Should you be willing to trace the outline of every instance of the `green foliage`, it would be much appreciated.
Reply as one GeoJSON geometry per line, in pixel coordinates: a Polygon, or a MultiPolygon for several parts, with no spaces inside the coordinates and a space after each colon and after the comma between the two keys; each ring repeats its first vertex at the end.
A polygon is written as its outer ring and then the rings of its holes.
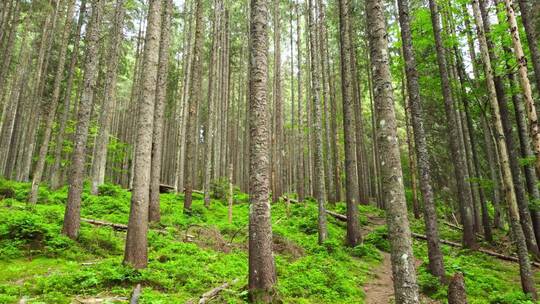
{"type": "Polygon", "coordinates": [[[390,245],[388,239],[388,231],[385,225],[384,227],[379,227],[375,229],[366,236],[364,240],[365,243],[368,244],[372,245],[378,249],[386,252],[390,252],[390,245]]]}
{"type": "MultiPolygon", "coordinates": [[[[74,296],[89,297],[104,293],[119,296],[129,296],[134,284],[141,283],[144,287],[141,303],[184,303],[223,283],[238,279],[237,283],[221,294],[217,302],[245,303],[247,295],[244,289],[247,272],[247,244],[248,204],[238,200],[233,207],[233,223],[227,221],[227,202],[212,199],[210,207],[205,209],[201,195],[194,195],[192,216],[184,215],[181,208],[183,196],[171,193],[161,195],[162,220],[156,228],[168,230],[165,234],[149,230],[149,268],[137,271],[122,264],[125,234],[106,227],[96,227],[82,222],[79,239],[74,241],[60,234],[67,189],[63,188],[57,191],[42,190],[48,198],[47,203],[41,202],[32,210],[27,210],[25,201],[15,199],[28,191],[29,185],[2,181],[1,185],[8,183],[15,191],[15,198],[0,202],[0,218],[7,219],[0,224],[0,303],[18,302],[20,295],[26,295],[40,303],[71,303],[74,296]],[[193,241],[183,241],[187,234],[193,235],[193,241]]],[[[276,288],[279,298],[285,303],[357,303],[365,296],[361,287],[382,259],[380,250],[389,251],[387,227],[379,227],[364,236],[364,243],[354,248],[344,246],[346,232],[344,224],[328,216],[329,239],[320,246],[317,242],[317,204],[310,199],[303,203],[291,204],[288,211],[284,203],[272,204],[272,217],[274,237],[276,264],[279,279],[276,288]]],[[[448,275],[457,271],[464,272],[470,303],[531,303],[519,291],[518,271],[515,264],[508,264],[467,251],[456,252],[447,247],[443,247],[448,275]]],[[[113,185],[102,185],[98,196],[90,195],[86,184],[81,212],[83,217],[124,223],[128,220],[130,192],[113,185]]],[[[419,271],[419,284],[425,293],[444,302],[446,291],[422,266],[419,271]]],[[[361,224],[366,224],[374,217],[384,217],[384,212],[372,206],[359,206],[361,224]]],[[[426,244],[415,242],[415,254],[426,260],[426,244]]],[[[442,225],[441,234],[444,238],[459,239],[459,235],[442,225]]],[[[422,221],[412,221],[412,230],[423,231],[422,221]]],[[[345,203],[337,203],[335,212],[345,213],[345,203]]],[[[234,196],[247,200],[247,195],[239,193],[234,196]]]]}

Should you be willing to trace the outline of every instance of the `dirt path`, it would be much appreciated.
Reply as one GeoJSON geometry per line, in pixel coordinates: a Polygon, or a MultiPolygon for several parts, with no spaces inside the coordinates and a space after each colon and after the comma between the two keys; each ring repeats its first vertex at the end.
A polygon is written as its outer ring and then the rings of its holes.
{"type": "Polygon", "coordinates": [[[374,279],[370,280],[364,287],[364,290],[366,294],[365,301],[366,304],[388,304],[392,300],[394,296],[390,254],[385,252],[381,252],[383,257],[383,261],[381,265],[373,270],[374,279]]]}
{"type": "MultiPolygon", "coordinates": [[[[364,285],[365,299],[365,304],[385,304],[394,303],[394,295],[392,271],[391,258],[390,254],[381,250],[380,252],[383,258],[382,263],[372,271],[372,278],[364,285]]],[[[365,235],[376,228],[385,224],[385,219],[378,217],[370,217],[368,220],[368,225],[363,227],[362,235],[365,235]]],[[[420,302],[424,304],[438,304],[439,302],[428,298],[424,295],[420,295],[420,302]]],[[[417,259],[415,265],[417,270],[420,266],[422,261],[417,259]]]]}

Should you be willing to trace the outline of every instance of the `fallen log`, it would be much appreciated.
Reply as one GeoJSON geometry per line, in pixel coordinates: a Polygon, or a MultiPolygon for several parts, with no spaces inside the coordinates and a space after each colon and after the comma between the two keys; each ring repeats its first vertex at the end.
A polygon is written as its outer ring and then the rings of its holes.
{"type": "Polygon", "coordinates": [[[119,231],[127,231],[128,227],[127,225],[98,220],[92,219],[81,218],[81,221],[97,226],[106,226],[110,227],[114,230],[119,231]]]}
{"type": "Polygon", "coordinates": [[[326,210],[326,213],[330,215],[338,220],[339,220],[343,222],[347,222],[347,216],[334,212],[330,210],[326,210]]]}
{"type": "Polygon", "coordinates": [[[138,304],[139,299],[141,294],[141,285],[139,284],[137,284],[132,293],[130,301],[130,304],[138,304]]]}
{"type": "MultiPolygon", "coordinates": [[[[115,223],[99,220],[91,219],[81,218],[81,221],[84,222],[100,227],[106,226],[107,227],[111,227],[113,230],[118,231],[127,231],[128,229],[128,225],[123,224],[115,223]]],[[[160,229],[154,229],[150,228],[150,230],[153,230],[162,234],[166,234],[167,232],[166,230],[160,229]]]]}
{"type": "MultiPolygon", "coordinates": [[[[510,261],[515,262],[519,262],[518,258],[513,256],[509,256],[492,251],[483,248],[479,248],[475,250],[482,253],[487,255],[495,257],[502,260],[510,261]]],[[[440,239],[439,238],[439,242],[453,247],[460,248],[464,247],[459,243],[453,242],[448,240],[440,239]]],[[[329,213],[327,209],[327,213],[337,218],[347,220],[347,216],[333,212],[329,213]]],[[[425,240],[427,240],[427,237],[428,236],[412,232],[411,231],[411,235],[415,238],[425,240]]],[[[531,264],[536,267],[540,268],[540,263],[531,260],[531,264]]]]}
{"type": "MultiPolygon", "coordinates": [[[[502,254],[489,250],[481,248],[474,250],[497,258],[503,260],[515,262],[519,262],[518,258],[514,256],[509,256],[502,254]]],[[[442,239],[439,239],[440,242],[447,245],[458,248],[463,248],[463,246],[459,243],[454,242],[442,239]]],[[[418,239],[427,240],[427,237],[424,235],[412,232],[411,231],[412,236],[418,239]]],[[[531,264],[536,267],[540,267],[540,263],[531,260],[531,264]]]]}
{"type": "Polygon", "coordinates": [[[226,289],[230,286],[235,284],[238,280],[239,279],[235,279],[230,283],[227,282],[203,294],[200,298],[198,304],[203,304],[207,303],[214,298],[222,291],[226,289]]]}

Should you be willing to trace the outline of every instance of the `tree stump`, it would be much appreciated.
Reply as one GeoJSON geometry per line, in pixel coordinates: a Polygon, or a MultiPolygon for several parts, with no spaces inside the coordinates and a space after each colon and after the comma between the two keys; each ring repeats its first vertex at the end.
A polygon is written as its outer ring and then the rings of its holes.
{"type": "Polygon", "coordinates": [[[448,304],[468,304],[467,300],[464,279],[463,274],[458,272],[453,276],[449,285],[448,292],[448,304]]]}

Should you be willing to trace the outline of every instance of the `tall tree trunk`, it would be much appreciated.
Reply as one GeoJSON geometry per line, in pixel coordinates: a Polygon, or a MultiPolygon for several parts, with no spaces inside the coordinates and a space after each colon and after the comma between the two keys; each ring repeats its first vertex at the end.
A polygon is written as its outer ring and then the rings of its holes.
{"type": "Polygon", "coordinates": [[[249,298],[251,303],[272,303],[276,279],[275,263],[272,251],[272,230],[269,197],[270,188],[268,172],[270,172],[269,155],[270,150],[269,143],[269,131],[270,126],[267,96],[268,54],[268,0],[251,0],[250,24],[249,97],[250,101],[249,116],[250,147],[249,156],[250,161],[249,185],[250,203],[249,228],[249,298]]]}
{"type": "Polygon", "coordinates": [[[441,78],[441,83],[447,121],[447,127],[449,136],[451,155],[454,165],[454,170],[458,191],[458,199],[460,206],[460,211],[464,229],[463,234],[463,245],[469,248],[473,248],[477,247],[474,230],[473,209],[473,204],[471,198],[471,188],[467,181],[469,177],[466,173],[466,161],[463,153],[462,142],[459,138],[458,130],[456,128],[457,123],[454,108],[454,104],[445,53],[441,35],[441,23],[440,23],[438,7],[434,0],[429,0],[429,4],[431,13],[431,18],[434,31],[434,36],[436,48],[439,71],[441,78]]]}
{"type": "Polygon", "coordinates": [[[302,109],[303,100],[302,87],[302,61],[301,38],[301,21],[299,11],[299,5],[298,1],[295,5],[296,21],[296,34],[297,38],[296,42],[297,58],[297,90],[298,104],[297,109],[298,113],[297,134],[297,143],[299,147],[297,166],[298,175],[297,178],[297,190],[299,203],[304,200],[305,192],[305,183],[304,160],[305,160],[304,153],[304,119],[302,109]]]}
{"type": "Polygon", "coordinates": [[[217,51],[220,46],[219,33],[220,27],[221,5],[221,1],[215,1],[213,24],[213,34],[211,50],[208,83],[208,101],[207,105],[208,109],[208,113],[207,124],[205,134],[205,150],[204,154],[205,160],[204,164],[205,172],[203,189],[204,191],[204,203],[206,207],[210,207],[210,185],[212,166],[212,152],[213,150],[215,129],[214,124],[214,106],[216,99],[217,83],[216,79],[217,71],[216,67],[218,62],[218,57],[219,55],[217,51]]]}
{"type": "Polygon", "coordinates": [[[381,1],[373,0],[366,0],[367,29],[369,40],[369,49],[371,56],[371,65],[374,90],[374,100],[377,113],[378,137],[379,152],[381,153],[381,176],[385,185],[383,196],[386,203],[387,221],[391,249],[392,271],[394,279],[394,286],[395,300],[397,304],[408,304],[419,303],[419,294],[414,263],[411,234],[407,214],[407,210],[400,158],[400,152],[397,134],[397,122],[394,110],[394,100],[391,76],[389,63],[387,33],[385,24],[384,9],[381,1]]]}
{"type": "Polygon", "coordinates": [[[274,118],[273,144],[272,169],[272,201],[276,202],[282,195],[283,191],[283,187],[282,185],[284,177],[282,173],[283,137],[282,93],[281,74],[281,45],[280,24],[281,20],[280,15],[280,0],[273,0],[273,7],[274,45],[274,65],[273,84],[274,118]]]}
{"type": "Polygon", "coordinates": [[[80,4],[79,15],[76,29],[74,37],[73,49],[71,55],[67,81],[64,96],[63,108],[55,141],[56,142],[54,154],[54,162],[51,169],[51,174],[50,181],[52,189],[57,189],[60,187],[61,179],[61,173],[62,169],[61,167],[63,146],[66,126],[68,120],[71,101],[72,88],[76,65],[78,60],[79,52],[79,47],[82,27],[86,13],[86,0],[82,0],[80,4]]]}
{"type": "Polygon", "coordinates": [[[499,150],[503,184],[506,200],[509,206],[508,207],[511,227],[516,244],[520,267],[520,274],[523,291],[530,294],[536,300],[536,293],[534,280],[532,275],[530,262],[527,249],[527,246],[521,225],[519,221],[520,216],[517,203],[512,177],[506,143],[504,139],[504,133],[500,115],[498,102],[493,79],[493,72],[482,21],[478,0],[472,0],[473,11],[477,26],[477,32],[486,79],[490,103],[493,111],[493,117],[497,141],[497,145],[499,150]]]}
{"type": "Polygon", "coordinates": [[[318,203],[318,239],[320,245],[326,240],[328,235],[326,221],[325,199],[326,199],[324,176],[322,131],[322,113],[320,95],[320,84],[319,63],[318,63],[316,39],[315,8],[312,0],[308,0],[308,18],[309,36],[311,67],[311,76],[312,120],[311,128],[313,137],[313,174],[314,178],[313,183],[313,189],[314,195],[318,203]]]}
{"type": "Polygon", "coordinates": [[[408,0],[398,0],[399,18],[405,65],[405,71],[407,79],[408,104],[411,115],[411,120],[414,136],[414,146],[416,153],[419,176],[420,188],[424,204],[424,217],[428,247],[429,271],[441,281],[445,281],[445,271],[442,254],[439,242],[439,237],[436,208],[434,198],[434,192],[431,183],[431,169],[425,132],[422,114],[423,113],[419,89],[419,78],[417,68],[417,64],[414,54],[412,43],[412,35],[410,25],[410,13],[408,0]]]}
{"type": "Polygon", "coordinates": [[[29,200],[29,204],[37,204],[39,186],[42,178],[52,130],[60,93],[60,87],[64,72],[68,41],[69,39],[73,15],[75,11],[75,1],[69,0],[68,4],[60,46],[60,50],[57,68],[56,71],[52,98],[44,111],[45,121],[45,127],[42,142],[39,150],[38,159],[33,173],[33,177],[29,200]]]}
{"type": "Polygon", "coordinates": [[[527,39],[531,57],[531,59],[536,80],[537,92],[540,93],[540,51],[538,45],[538,34],[535,27],[532,18],[536,12],[533,11],[532,2],[536,2],[538,1],[524,0],[518,0],[521,16],[521,18],[524,28],[527,39]]]}
{"type": "Polygon", "coordinates": [[[359,196],[356,157],[356,141],[355,132],[353,88],[351,65],[351,46],[349,34],[350,20],[349,13],[350,11],[349,0],[339,0],[339,14],[341,69],[342,96],[343,108],[343,126],[344,134],[345,156],[346,191],[347,207],[347,244],[353,248],[362,241],[359,226],[357,205],[359,196]]]}
{"type": "Polygon", "coordinates": [[[163,119],[167,89],[167,81],[169,62],[169,53],[170,37],[171,17],[173,8],[173,4],[172,0],[167,0],[163,5],[162,14],[158,64],[154,111],[151,156],[151,166],[149,206],[149,221],[159,222],[160,218],[160,201],[159,192],[161,177],[163,131],[164,124],[163,119]]]}
{"type": "Polygon", "coordinates": [[[88,130],[90,122],[90,113],[93,106],[93,98],[97,75],[99,40],[99,31],[101,23],[103,6],[105,1],[101,0],[91,0],[92,10],[89,24],[86,30],[86,35],[85,39],[86,49],[84,68],[83,89],[81,95],[75,138],[75,143],[71,160],[70,177],[69,189],[64,218],[63,229],[64,234],[73,239],[78,237],[80,222],[80,216],[81,198],[85,168],[86,145],[88,136],[88,130]]]}
{"type": "Polygon", "coordinates": [[[97,194],[99,186],[104,183],[107,158],[107,148],[109,141],[110,128],[114,106],[116,102],[116,87],[118,64],[120,53],[120,48],[123,38],[123,28],[125,11],[124,7],[124,0],[118,0],[116,4],[116,9],[114,19],[114,23],[108,53],[106,82],[105,84],[103,100],[99,125],[99,131],[96,139],[95,150],[92,167],[91,178],[91,193],[97,194]]]}
{"type": "Polygon", "coordinates": [[[531,87],[528,76],[527,67],[527,60],[524,54],[520,38],[516,19],[513,6],[513,0],[504,0],[506,11],[514,53],[518,66],[518,78],[520,83],[529,121],[530,134],[532,138],[533,147],[536,157],[535,165],[537,174],[540,174],[540,129],[535,104],[533,99],[531,87]]]}
{"type": "Polygon", "coordinates": [[[149,207],[149,194],[151,170],[151,161],[153,126],[156,91],[158,66],[159,60],[161,16],[163,0],[149,0],[148,20],[142,65],[142,73],[141,83],[142,87],[138,102],[138,116],[133,185],[132,192],[130,213],[124,255],[124,263],[132,266],[137,269],[146,268],[148,260],[147,253],[148,243],[147,238],[149,207]]]}
{"type": "Polygon", "coordinates": [[[190,213],[191,211],[193,184],[193,177],[195,168],[196,156],[196,150],[195,148],[198,136],[197,127],[197,111],[201,94],[201,85],[202,61],[203,26],[204,26],[202,18],[203,13],[202,0],[196,0],[195,17],[195,32],[193,54],[191,68],[191,79],[189,89],[189,98],[187,118],[186,135],[185,146],[186,148],[184,168],[184,191],[185,195],[184,206],[184,212],[190,213]]]}

